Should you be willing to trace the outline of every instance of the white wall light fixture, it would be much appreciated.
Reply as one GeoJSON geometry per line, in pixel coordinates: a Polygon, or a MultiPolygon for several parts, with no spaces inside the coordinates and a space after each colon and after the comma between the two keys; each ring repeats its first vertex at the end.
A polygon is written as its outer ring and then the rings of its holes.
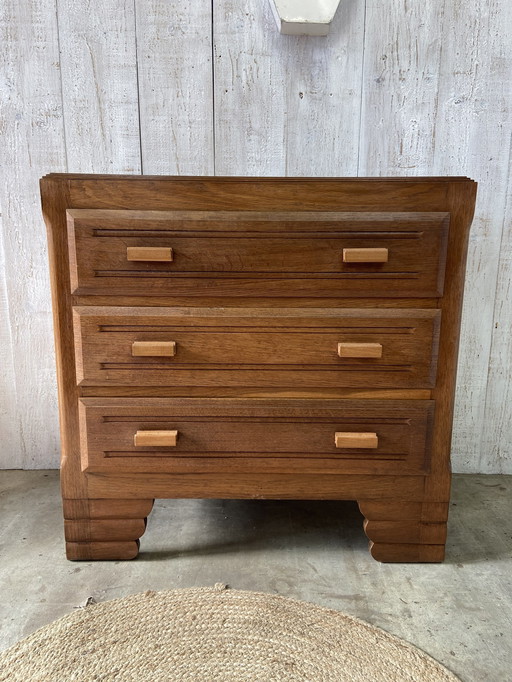
{"type": "Polygon", "coordinates": [[[280,33],[290,35],[300,35],[323,36],[327,35],[332,21],[341,0],[270,0],[271,7],[280,33]]]}

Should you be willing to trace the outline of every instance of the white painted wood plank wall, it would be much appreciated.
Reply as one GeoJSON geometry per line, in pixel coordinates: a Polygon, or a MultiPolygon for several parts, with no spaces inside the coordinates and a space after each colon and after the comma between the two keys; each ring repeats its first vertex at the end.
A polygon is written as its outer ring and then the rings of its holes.
{"type": "Polygon", "coordinates": [[[169,0],[115,0],[106,4],[65,0],[4,0],[0,12],[0,159],[1,163],[0,316],[0,468],[41,468],[58,466],[57,409],[45,232],[39,207],[38,178],[51,171],[171,174],[266,175],[467,175],[479,181],[478,203],[470,245],[459,372],[453,455],[454,471],[512,473],[512,200],[510,189],[512,114],[512,4],[507,0],[433,0],[420,6],[411,0],[343,0],[328,38],[279,36],[267,0],[198,0],[192,4],[169,0]]]}
{"type": "Polygon", "coordinates": [[[58,0],[58,12],[64,120],[67,162],[68,168],[85,173],[141,173],[135,24],[134,0],[111,0],[107,3],[93,2],[84,3],[78,0],[58,0]]]}
{"type": "Polygon", "coordinates": [[[51,306],[48,292],[49,282],[45,230],[41,218],[38,181],[43,169],[65,171],[65,154],[56,5],[54,0],[4,0],[0,6],[0,61],[2,65],[0,137],[0,194],[5,268],[4,273],[7,301],[4,312],[9,329],[11,347],[7,346],[7,357],[2,353],[1,363],[12,363],[15,381],[9,394],[1,396],[3,408],[10,417],[9,430],[0,434],[3,466],[36,468],[55,464],[58,445],[58,432],[51,306]]]}
{"type": "Polygon", "coordinates": [[[17,458],[23,451],[21,432],[18,426],[18,415],[17,394],[14,363],[14,355],[10,323],[8,293],[6,275],[5,252],[2,233],[0,241],[0,347],[2,351],[0,366],[0,395],[2,399],[0,403],[0,426],[1,442],[6,444],[0,448],[0,469],[16,466],[18,462],[17,458]]]}
{"type": "Polygon", "coordinates": [[[212,75],[212,17],[211,0],[196,0],[192,3],[184,3],[180,0],[136,0],[137,42],[142,168],[144,174],[214,175],[213,84],[212,75]]]}
{"type": "Polygon", "coordinates": [[[358,147],[364,27],[364,3],[342,2],[329,34],[325,38],[284,36],[278,33],[269,2],[256,2],[252,0],[225,0],[214,5],[215,154],[216,175],[261,175],[330,176],[357,175],[357,151],[358,147]]]}
{"type": "MultiPolygon", "coordinates": [[[[509,352],[502,365],[504,373],[499,392],[495,391],[497,377],[490,373],[491,347],[505,328],[511,329],[512,317],[503,318],[495,303],[503,297],[505,281],[497,282],[500,265],[508,267],[507,278],[511,277],[510,256],[502,247],[510,243],[511,221],[505,219],[506,199],[510,186],[512,115],[512,4],[506,0],[452,2],[447,0],[444,14],[438,103],[435,130],[436,145],[431,172],[448,175],[458,172],[478,180],[479,186],[476,210],[470,237],[455,412],[453,449],[455,470],[490,473],[495,471],[512,474],[512,404],[503,405],[506,394],[505,385],[512,387],[512,356],[509,352]],[[508,434],[508,443],[489,443],[490,432],[497,437],[503,427],[508,434]]],[[[504,342],[499,346],[499,355],[508,349],[504,342]]]]}

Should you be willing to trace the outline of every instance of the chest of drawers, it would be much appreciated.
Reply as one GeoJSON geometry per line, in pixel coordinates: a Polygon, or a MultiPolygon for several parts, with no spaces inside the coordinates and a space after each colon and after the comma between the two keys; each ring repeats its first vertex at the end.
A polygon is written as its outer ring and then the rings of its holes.
{"type": "Polygon", "coordinates": [[[450,490],[450,442],[460,318],[468,233],[474,208],[476,184],[467,178],[323,179],[149,177],[52,174],[41,180],[43,210],[48,229],[57,357],[62,449],[61,473],[67,556],[71,559],[134,559],[154,498],[228,498],[353,499],[360,504],[373,557],[382,561],[442,561],[450,490]]]}

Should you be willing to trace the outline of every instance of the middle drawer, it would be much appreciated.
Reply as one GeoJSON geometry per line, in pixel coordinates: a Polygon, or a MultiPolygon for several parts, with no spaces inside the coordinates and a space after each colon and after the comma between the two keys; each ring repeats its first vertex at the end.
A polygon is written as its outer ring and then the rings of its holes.
{"type": "Polygon", "coordinates": [[[84,306],[74,308],[74,324],[78,384],[85,386],[131,385],[144,386],[319,387],[430,388],[434,386],[440,318],[440,311],[429,309],[367,309],[313,308],[309,309],[229,308],[106,307],[84,306]]]}

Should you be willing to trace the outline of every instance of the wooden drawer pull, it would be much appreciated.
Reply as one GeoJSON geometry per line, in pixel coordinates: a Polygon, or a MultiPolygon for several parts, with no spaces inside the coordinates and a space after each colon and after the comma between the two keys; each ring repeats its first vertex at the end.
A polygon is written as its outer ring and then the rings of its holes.
{"type": "Polygon", "coordinates": [[[164,247],[127,247],[127,261],[142,261],[165,262],[173,261],[173,252],[172,248],[164,247]]]}
{"type": "Polygon", "coordinates": [[[154,446],[173,447],[177,445],[178,430],[163,431],[159,430],[154,430],[150,431],[136,431],[134,438],[134,446],[154,446]]]}
{"type": "Polygon", "coordinates": [[[378,447],[378,437],[376,433],[354,432],[335,432],[335,446],[338,448],[349,448],[374,449],[378,447]]]}
{"type": "Polygon", "coordinates": [[[132,356],[158,356],[171,357],[176,355],[176,342],[172,341],[136,341],[132,343],[132,356]]]}
{"type": "Polygon", "coordinates": [[[338,356],[342,358],[382,358],[382,345],[378,343],[360,343],[340,342],[338,345],[338,356]]]}
{"type": "Polygon", "coordinates": [[[343,248],[343,262],[348,263],[384,263],[388,261],[388,248],[343,248]]]}

